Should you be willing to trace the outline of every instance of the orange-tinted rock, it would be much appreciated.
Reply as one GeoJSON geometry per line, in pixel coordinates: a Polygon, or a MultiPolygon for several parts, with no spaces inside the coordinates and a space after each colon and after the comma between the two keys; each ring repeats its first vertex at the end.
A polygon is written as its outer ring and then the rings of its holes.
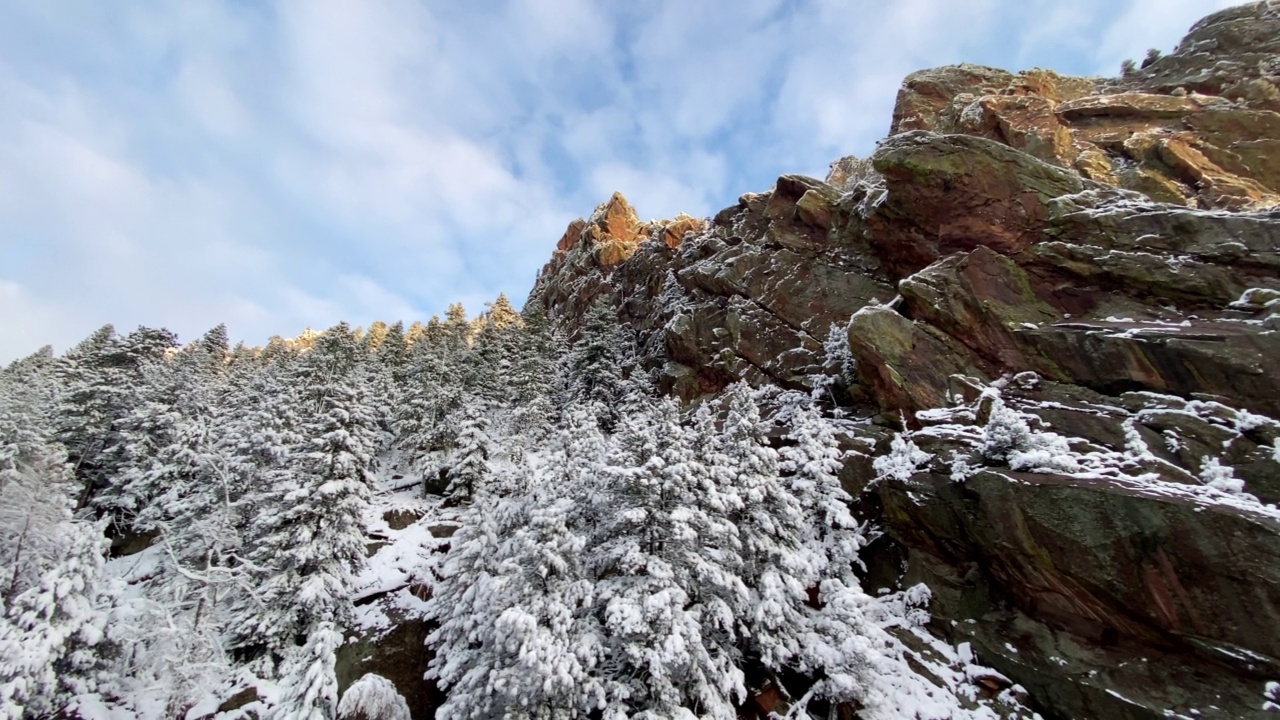
{"type": "Polygon", "coordinates": [[[578,243],[581,238],[583,230],[586,224],[583,219],[579,218],[570,223],[561,239],[557,243],[556,248],[558,251],[567,252],[573,249],[578,243]]]}
{"type": "Polygon", "coordinates": [[[696,234],[705,230],[705,221],[682,213],[672,220],[664,223],[657,223],[661,230],[661,240],[669,248],[678,248],[686,234],[691,232],[696,234]]]}
{"type": "Polygon", "coordinates": [[[601,240],[608,238],[625,243],[635,242],[640,232],[642,225],[634,209],[621,193],[615,192],[607,202],[599,206],[588,221],[588,231],[594,239],[601,240]]]}
{"type": "Polygon", "coordinates": [[[947,125],[953,124],[958,113],[953,107],[954,100],[961,94],[976,96],[995,94],[1002,88],[1007,87],[1014,76],[1005,70],[969,64],[962,64],[919,71],[908,76],[898,93],[889,134],[918,130],[948,131],[947,125]]]}
{"type": "Polygon", "coordinates": [[[1262,2],[1216,13],[1199,22],[1173,53],[1145,64],[1142,70],[1115,80],[1065,77],[1040,69],[1015,74],[972,64],[922,70],[907,77],[898,95],[890,134],[916,130],[968,134],[1002,142],[1041,159],[1080,172],[1084,177],[1143,193],[1155,201],[1212,208],[1268,207],[1280,202],[1280,134],[1275,125],[1280,116],[1280,16],[1262,2]],[[1181,138],[1166,149],[1161,144],[1168,136],[1181,138]]]}
{"type": "Polygon", "coordinates": [[[977,101],[982,121],[980,127],[983,131],[975,133],[1000,140],[1035,157],[1069,167],[1079,153],[1073,144],[1070,131],[1058,121],[1053,102],[1043,97],[1032,95],[1002,95],[998,96],[986,96],[977,101]]]}
{"type": "Polygon", "coordinates": [[[1199,105],[1186,97],[1147,94],[1143,93],[1120,93],[1090,96],[1063,103],[1058,106],[1057,112],[1064,120],[1071,121],[1097,117],[1118,118],[1180,118],[1199,109],[1199,105]]]}
{"type": "MultiPolygon", "coordinates": [[[[1159,146],[1159,158],[1187,182],[1195,184],[1201,191],[1201,195],[1209,199],[1215,207],[1238,208],[1250,206],[1267,206],[1280,204],[1280,198],[1252,179],[1231,173],[1208,158],[1204,152],[1185,136],[1163,139],[1159,146]]],[[[1210,153],[1216,150],[1205,146],[1210,153]]]]}

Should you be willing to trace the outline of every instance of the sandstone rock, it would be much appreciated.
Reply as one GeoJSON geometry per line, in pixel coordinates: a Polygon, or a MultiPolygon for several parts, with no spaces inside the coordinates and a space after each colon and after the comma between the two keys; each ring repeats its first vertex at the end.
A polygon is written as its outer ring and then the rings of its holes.
{"type": "Polygon", "coordinates": [[[1058,320],[1062,315],[1035,296],[1028,275],[1011,260],[985,247],[980,247],[966,255],[952,255],[902,281],[899,286],[907,315],[942,330],[997,367],[1014,368],[1032,366],[1015,336],[1016,329],[1058,320]]]}
{"type": "Polygon", "coordinates": [[[959,95],[965,94],[977,96],[994,94],[1011,82],[1014,76],[1007,71],[970,64],[964,64],[920,71],[907,76],[898,94],[889,133],[893,135],[914,130],[947,130],[943,123],[954,122],[953,100],[959,95]]]}
{"type": "Polygon", "coordinates": [[[1049,219],[1049,201],[1058,196],[1081,192],[1087,185],[1077,174],[1036,159],[994,141],[966,136],[910,132],[885,140],[873,157],[876,169],[884,176],[888,194],[877,214],[905,226],[884,238],[895,245],[882,251],[894,254],[894,266],[907,274],[928,265],[942,255],[986,246],[1005,254],[1020,253],[1036,241],[1049,219]]]}
{"type": "Polygon", "coordinates": [[[1198,110],[1201,106],[1187,97],[1138,93],[1118,93],[1084,97],[1059,104],[1056,111],[1065,121],[1074,121],[1089,118],[1145,118],[1149,119],[1172,118],[1181,118],[1198,110]]]}
{"type": "Polygon", "coordinates": [[[1271,3],[1264,1],[1246,4],[1220,11],[1204,18],[1195,24],[1173,52],[1164,56],[1126,80],[1125,84],[1151,92],[1168,93],[1180,88],[1208,95],[1227,95],[1244,100],[1256,106],[1271,108],[1272,96],[1264,90],[1249,93],[1247,89],[1257,80],[1273,88],[1277,74],[1273,60],[1280,51],[1280,19],[1271,3]]]}
{"type": "Polygon", "coordinates": [[[1280,357],[1280,338],[1243,331],[1230,324],[1167,328],[1120,323],[1109,326],[1086,323],[1060,323],[1050,326],[1019,331],[1047,366],[1039,369],[1049,377],[1070,378],[1075,382],[1103,392],[1141,389],[1178,394],[1207,393],[1233,398],[1241,407],[1275,416],[1280,415],[1280,382],[1272,370],[1275,357],[1280,357]]]}
{"type": "Polygon", "coordinates": [[[705,230],[706,225],[703,220],[681,213],[671,221],[659,223],[660,239],[666,246],[673,249],[679,247],[687,234],[692,233],[696,234],[705,230]]]}
{"type": "Polygon", "coordinates": [[[1201,192],[1215,207],[1238,208],[1273,205],[1280,203],[1280,199],[1268,192],[1267,188],[1250,179],[1234,175],[1209,159],[1204,152],[1183,137],[1175,137],[1162,140],[1159,147],[1159,158],[1186,180],[1201,188],[1201,192]]]}
{"type": "Polygon", "coordinates": [[[950,376],[956,374],[981,375],[966,359],[968,355],[956,341],[940,333],[934,333],[885,306],[867,307],[853,316],[847,330],[851,351],[856,361],[859,380],[865,384],[882,409],[911,413],[919,409],[945,406],[950,376]]]}
{"type": "Polygon", "coordinates": [[[557,242],[556,250],[563,252],[568,252],[572,250],[576,247],[582,236],[582,232],[586,225],[586,221],[580,218],[571,222],[561,239],[557,242]]]}
{"type": "MultiPolygon", "coordinates": [[[[1176,652],[1180,665],[1214,666],[1210,647],[1240,648],[1256,654],[1255,669],[1274,668],[1280,647],[1267,627],[1274,623],[1280,585],[1274,563],[1280,550],[1280,524],[1273,518],[1211,507],[1149,492],[1134,484],[1004,472],[981,472],[959,486],[946,476],[918,475],[909,483],[885,481],[878,487],[891,533],[917,552],[931,555],[933,565],[978,569],[982,595],[1005,597],[1027,616],[1076,638],[1075,644],[1105,648],[1140,640],[1148,654],[1176,652]]],[[[1133,686],[1126,700],[1149,709],[1138,717],[1157,716],[1166,709],[1163,685],[1133,686]]],[[[964,620],[969,613],[983,618],[995,605],[977,597],[968,605],[954,601],[944,619],[964,620]]],[[[1222,699],[1239,714],[1255,706],[1238,681],[1222,699]]],[[[1070,703],[1062,697],[1054,710],[1067,716],[1081,716],[1070,703]]],[[[1080,678],[1026,683],[1065,685],[1089,680],[1083,671],[1080,678]]],[[[1167,678],[1175,669],[1143,667],[1140,672],[1167,678]]],[[[1018,668],[1002,667],[1016,682],[1031,674],[1018,668]]],[[[1094,672],[1110,664],[1094,659],[1090,667],[1094,672]]],[[[1044,657],[1042,667],[1052,667],[1053,657],[1044,657]]]]}
{"type": "Polygon", "coordinates": [[[1016,74],[970,64],[923,70],[907,77],[898,95],[890,135],[916,130],[967,134],[1004,143],[1062,167],[1074,167],[1087,178],[1141,192],[1156,201],[1230,208],[1277,204],[1276,132],[1269,126],[1280,107],[1280,46],[1273,37],[1280,34],[1280,20],[1264,1],[1218,13],[1199,22],[1174,52],[1157,59],[1132,76],[1110,81],[1065,77],[1039,69],[1016,74]],[[1164,135],[1178,136],[1171,149],[1154,152],[1164,135]],[[1148,138],[1135,145],[1134,137],[1148,138]]]}

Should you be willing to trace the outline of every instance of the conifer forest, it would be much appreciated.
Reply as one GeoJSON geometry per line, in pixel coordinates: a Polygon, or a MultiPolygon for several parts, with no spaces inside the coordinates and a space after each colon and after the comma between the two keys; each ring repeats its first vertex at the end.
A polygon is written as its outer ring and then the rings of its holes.
{"type": "MultiPolygon", "coordinates": [[[[202,717],[233,689],[252,687],[255,700],[226,717],[329,718],[340,716],[335,662],[347,638],[408,617],[429,621],[427,682],[445,692],[438,717],[736,717],[750,690],[773,682],[795,696],[797,718],[854,698],[872,708],[916,691],[926,700],[946,688],[902,688],[893,668],[913,652],[885,628],[912,622],[922,589],[872,601],[857,579],[859,551],[872,537],[851,512],[838,478],[841,453],[819,395],[754,390],[741,383],[692,412],[657,394],[651,375],[634,363],[634,340],[601,302],[572,341],[553,333],[543,312],[518,313],[501,297],[474,320],[455,305],[443,321],[354,330],[344,324],[259,348],[230,347],[223,326],[186,345],[164,329],[140,328],[124,335],[107,325],[60,357],[45,349],[4,369],[0,379],[0,515],[6,572],[0,633],[0,700],[6,717],[202,717]],[[416,522],[392,534],[383,518],[408,514],[416,522]],[[394,600],[375,612],[365,601],[382,595],[394,600]]],[[[371,717],[409,717],[404,701],[387,680],[371,674],[346,692],[343,702],[371,717]]]]}

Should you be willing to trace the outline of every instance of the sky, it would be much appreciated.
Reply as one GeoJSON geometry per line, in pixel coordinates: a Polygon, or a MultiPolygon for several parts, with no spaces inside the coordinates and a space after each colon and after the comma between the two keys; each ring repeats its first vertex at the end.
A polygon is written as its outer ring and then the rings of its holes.
{"type": "Polygon", "coordinates": [[[906,73],[923,68],[967,61],[1015,70],[1044,66],[1067,74],[1116,74],[1123,59],[1142,57],[1149,46],[1169,51],[1197,19],[1232,2],[1201,0],[648,0],[593,2],[589,0],[127,0],[7,0],[0,4],[0,363],[52,344],[60,353],[108,321],[123,333],[142,325],[173,329],[185,342],[224,322],[234,338],[254,344],[312,327],[427,318],[460,301],[474,314],[503,292],[519,306],[567,224],[620,190],[645,218],[712,215],[744,193],[766,190],[784,172],[824,176],[829,162],[848,154],[866,156],[887,132],[896,91],[906,73]]]}

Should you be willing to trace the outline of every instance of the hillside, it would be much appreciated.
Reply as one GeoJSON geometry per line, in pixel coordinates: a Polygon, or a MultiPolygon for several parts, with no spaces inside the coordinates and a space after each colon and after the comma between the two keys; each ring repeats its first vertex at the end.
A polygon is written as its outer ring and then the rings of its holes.
{"type": "Polygon", "coordinates": [[[1249,718],[1280,712],[1280,163],[1280,5],[1261,1],[1206,16],[1175,49],[1105,80],[962,65],[919,71],[903,81],[887,137],[869,158],[840,158],[824,180],[789,174],[712,217],[643,221],[620,193],[567,227],[519,313],[502,297],[473,319],[459,305],[427,324],[336,327],[255,348],[229,346],[225,327],[183,345],[166,329],[102,330],[59,357],[47,349],[0,371],[0,685],[0,717],[104,718],[710,717],[715,718],[1249,718]]]}
{"type": "Polygon", "coordinates": [[[1168,712],[1242,718],[1261,711],[1263,686],[1277,674],[1277,503],[1280,493],[1280,210],[1280,93],[1280,9],[1260,2],[1216,13],[1197,23],[1175,50],[1113,79],[1063,77],[1045,69],[1016,73],[964,64],[913,73],[900,90],[889,136],[869,159],[840,159],[825,180],[789,175],[707,220],[642,223],[620,195],[568,229],[530,297],[568,326],[600,295],[612,299],[621,322],[637,330],[642,364],[659,374],[662,390],[693,402],[739,379],[806,392],[818,389],[860,425],[841,441],[851,453],[840,476],[864,516],[887,533],[863,554],[877,587],[925,583],[933,592],[931,628],[951,642],[970,642],[981,660],[1027,688],[1038,711],[1058,717],[1163,717],[1168,712]],[[903,454],[901,442],[925,453],[887,474],[876,458],[903,454]]]}

